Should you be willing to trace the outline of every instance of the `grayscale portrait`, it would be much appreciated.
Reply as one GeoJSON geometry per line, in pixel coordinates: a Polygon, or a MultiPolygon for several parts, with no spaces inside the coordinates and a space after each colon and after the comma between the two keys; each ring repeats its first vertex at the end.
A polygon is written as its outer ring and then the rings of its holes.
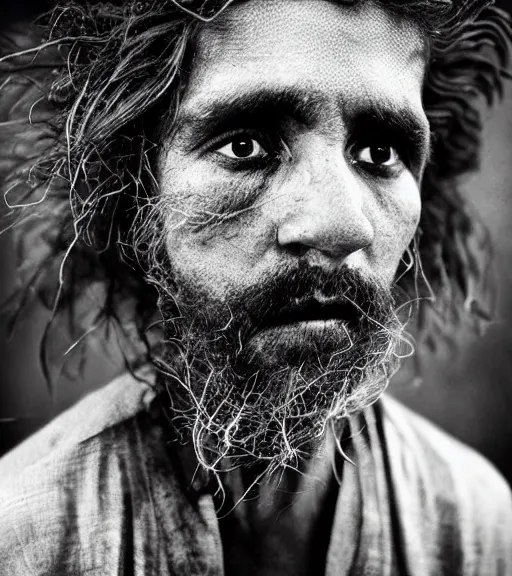
{"type": "Polygon", "coordinates": [[[482,0],[51,0],[7,5],[0,35],[0,153],[2,290],[0,516],[0,575],[10,576],[240,576],[512,576],[512,503],[507,451],[512,449],[511,397],[506,395],[508,347],[496,348],[495,341],[508,342],[506,303],[498,294],[512,292],[506,271],[512,250],[496,227],[512,185],[510,120],[512,20],[505,7],[482,0]]]}

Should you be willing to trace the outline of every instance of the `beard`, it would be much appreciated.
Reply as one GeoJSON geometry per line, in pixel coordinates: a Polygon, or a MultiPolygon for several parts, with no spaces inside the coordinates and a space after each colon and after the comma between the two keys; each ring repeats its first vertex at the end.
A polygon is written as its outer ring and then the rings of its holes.
{"type": "Polygon", "coordinates": [[[394,350],[401,337],[402,326],[395,312],[395,303],[390,289],[382,282],[367,279],[355,270],[346,267],[333,271],[325,271],[302,263],[292,270],[285,270],[250,288],[229,291],[221,301],[215,299],[197,284],[175,275],[172,285],[160,288],[159,306],[162,314],[165,337],[155,357],[156,365],[164,375],[170,401],[174,429],[184,441],[192,441],[198,461],[207,469],[216,472],[230,468],[263,464],[270,472],[281,466],[295,467],[319,446],[329,424],[341,424],[351,414],[361,411],[379,398],[399,364],[394,350]]]}

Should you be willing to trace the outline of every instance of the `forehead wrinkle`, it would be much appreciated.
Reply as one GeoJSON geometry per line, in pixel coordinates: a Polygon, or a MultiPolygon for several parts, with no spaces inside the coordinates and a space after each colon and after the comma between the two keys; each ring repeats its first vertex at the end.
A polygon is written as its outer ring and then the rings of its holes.
{"type": "Polygon", "coordinates": [[[265,92],[282,100],[280,93],[292,93],[311,99],[310,115],[322,119],[322,124],[340,128],[340,106],[347,113],[357,103],[373,107],[380,102],[380,108],[409,108],[418,118],[418,123],[425,122],[421,99],[428,45],[426,38],[413,23],[387,11],[371,1],[361,1],[356,9],[325,0],[267,0],[263,3],[250,0],[235,5],[201,30],[188,84],[184,92],[177,124],[181,128],[208,122],[208,117],[215,115],[224,108],[251,107],[252,96],[265,92]],[[358,48],[351,41],[347,43],[349,37],[365,45],[358,48]]]}
{"type": "MultiPolygon", "coordinates": [[[[314,31],[329,32],[333,40],[332,49],[341,31],[344,41],[367,45],[387,43],[389,48],[408,48],[413,51],[410,58],[415,58],[418,54],[423,60],[428,54],[428,37],[413,20],[389,10],[373,0],[360,0],[351,5],[347,5],[338,0],[267,0],[260,2],[253,0],[239,0],[212,22],[201,25],[198,40],[198,55],[208,56],[208,52],[227,48],[226,43],[230,44],[229,51],[245,51],[253,36],[265,29],[272,38],[272,28],[277,29],[283,22],[288,30],[302,24],[306,19],[309,27],[304,36],[298,39],[304,51],[308,52],[310,45],[315,42],[314,31]],[[330,18],[316,17],[322,11],[319,6],[330,12],[330,18]],[[203,36],[207,34],[209,47],[205,50],[201,50],[203,36]],[[349,26],[339,26],[340,13],[349,26]],[[298,5],[300,10],[289,11],[286,7],[298,5]],[[230,42],[234,31],[237,35],[237,43],[230,42]],[[378,28],[382,29],[384,25],[388,34],[380,34],[378,28]],[[358,24],[351,27],[350,23],[358,24]]],[[[272,50],[272,42],[266,47],[272,50]]]]}
{"type": "Polygon", "coordinates": [[[361,2],[357,9],[322,0],[266,0],[264,4],[251,0],[229,9],[211,24],[204,27],[199,34],[196,53],[189,80],[189,97],[211,94],[215,89],[232,86],[234,90],[244,81],[260,82],[262,78],[266,80],[280,79],[284,81],[312,83],[319,87],[329,87],[344,81],[349,81],[353,90],[366,80],[393,79],[396,87],[413,69],[423,79],[425,72],[427,41],[412,22],[403,19],[370,2],[361,2]],[[351,42],[357,42],[359,49],[351,42]]]}

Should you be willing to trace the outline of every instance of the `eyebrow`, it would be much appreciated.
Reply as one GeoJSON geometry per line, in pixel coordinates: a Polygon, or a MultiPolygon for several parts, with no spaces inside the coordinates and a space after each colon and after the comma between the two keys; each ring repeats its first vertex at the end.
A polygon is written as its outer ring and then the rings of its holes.
{"type": "Polygon", "coordinates": [[[176,127],[177,131],[185,130],[192,132],[210,132],[216,129],[233,126],[242,121],[260,121],[266,117],[269,121],[275,121],[287,116],[305,124],[310,124],[317,120],[325,108],[326,102],[325,98],[320,91],[295,89],[290,87],[278,88],[263,87],[246,92],[240,92],[230,95],[224,95],[192,107],[179,115],[176,127]]]}
{"type": "MultiPolygon", "coordinates": [[[[285,116],[307,126],[313,125],[323,117],[330,115],[327,98],[323,92],[312,88],[274,87],[260,87],[246,92],[240,91],[234,94],[224,94],[193,106],[180,112],[174,134],[182,132],[188,137],[195,140],[208,139],[208,135],[239,128],[241,124],[252,124],[256,126],[278,126],[285,116]]],[[[410,153],[418,166],[424,166],[430,158],[431,142],[430,132],[426,116],[406,106],[401,106],[385,98],[367,98],[339,99],[339,108],[350,131],[364,129],[382,131],[386,135],[396,137],[410,153]]]]}
{"type": "Polygon", "coordinates": [[[423,167],[429,162],[432,152],[432,136],[426,115],[419,116],[413,109],[405,106],[398,106],[388,101],[362,101],[354,105],[347,115],[350,133],[377,132],[377,136],[382,135],[392,139],[396,144],[402,148],[410,158],[412,164],[419,168],[423,167]]]}

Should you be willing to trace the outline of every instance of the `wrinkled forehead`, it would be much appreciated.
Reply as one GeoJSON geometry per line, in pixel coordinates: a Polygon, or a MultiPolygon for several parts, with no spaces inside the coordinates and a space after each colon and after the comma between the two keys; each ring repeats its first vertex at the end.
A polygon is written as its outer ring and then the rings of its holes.
{"type": "Polygon", "coordinates": [[[360,98],[365,95],[378,97],[380,92],[392,89],[394,99],[413,98],[413,94],[399,94],[414,87],[415,97],[420,98],[427,57],[427,39],[412,21],[398,16],[369,0],[362,0],[350,6],[335,0],[246,0],[232,5],[212,23],[204,26],[199,35],[190,86],[189,98],[209,92],[250,89],[250,85],[272,83],[296,88],[300,84],[330,91],[343,90],[346,97],[360,98]]]}

